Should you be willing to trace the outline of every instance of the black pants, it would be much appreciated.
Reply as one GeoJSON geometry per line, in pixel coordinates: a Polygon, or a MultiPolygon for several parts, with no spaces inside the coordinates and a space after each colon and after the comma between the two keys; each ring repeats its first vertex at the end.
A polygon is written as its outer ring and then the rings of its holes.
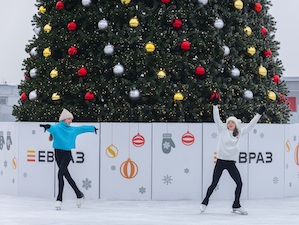
{"type": "Polygon", "coordinates": [[[240,199],[242,187],[242,180],[239,172],[234,161],[230,161],[218,159],[217,160],[214,170],[212,183],[208,188],[206,196],[203,201],[202,204],[208,205],[210,196],[211,196],[218,183],[224,169],[225,170],[226,169],[230,175],[237,185],[235,191],[235,199],[233,203],[233,208],[237,208],[241,207],[240,203],[240,199]]]}
{"type": "Polygon", "coordinates": [[[64,176],[68,182],[75,192],[78,199],[79,198],[83,196],[83,195],[78,188],[75,182],[72,178],[68,170],[68,166],[71,160],[72,160],[72,156],[71,151],[67,151],[63,150],[55,149],[55,159],[59,169],[58,172],[58,186],[59,188],[58,193],[57,200],[62,201],[62,197],[64,186],[64,176]]]}

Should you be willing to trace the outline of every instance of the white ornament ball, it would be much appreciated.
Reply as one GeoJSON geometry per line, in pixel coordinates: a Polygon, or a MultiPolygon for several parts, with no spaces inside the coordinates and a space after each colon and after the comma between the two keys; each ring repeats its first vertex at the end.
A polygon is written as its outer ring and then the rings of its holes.
{"type": "Polygon", "coordinates": [[[114,74],[117,75],[122,75],[124,73],[124,69],[123,64],[122,66],[119,62],[118,64],[114,66],[113,71],[114,74]]]}
{"type": "Polygon", "coordinates": [[[29,100],[33,101],[37,99],[37,92],[35,89],[33,92],[32,90],[29,94],[29,100]]]}
{"type": "Polygon", "coordinates": [[[103,19],[99,21],[98,24],[98,28],[101,30],[105,30],[108,26],[108,21],[105,19],[103,19]]]}
{"type": "Polygon", "coordinates": [[[216,19],[214,23],[214,26],[218,29],[222,29],[224,27],[224,23],[223,20],[219,19],[216,19]]]}
{"type": "Polygon", "coordinates": [[[204,5],[206,5],[208,2],[208,0],[198,0],[198,2],[204,5]]]}
{"type": "Polygon", "coordinates": [[[37,75],[37,70],[38,69],[35,68],[31,69],[29,73],[31,78],[35,78],[37,75]]]}
{"type": "Polygon", "coordinates": [[[107,44],[104,49],[104,53],[107,55],[112,55],[114,52],[114,46],[110,44],[107,44]]]}
{"type": "Polygon", "coordinates": [[[138,100],[140,96],[140,91],[138,89],[134,89],[129,92],[129,96],[131,100],[138,100]]]}
{"type": "Polygon", "coordinates": [[[244,98],[248,100],[249,100],[253,99],[253,95],[252,91],[249,90],[245,90],[244,93],[244,98]]]}
{"type": "Polygon", "coordinates": [[[37,47],[35,47],[31,49],[30,54],[32,56],[36,56],[37,54],[37,47]]]}
{"type": "Polygon", "coordinates": [[[231,71],[231,75],[234,79],[235,78],[240,76],[240,70],[237,68],[233,68],[231,71]]]}
{"type": "Polygon", "coordinates": [[[41,28],[40,27],[36,27],[33,29],[36,35],[40,35],[39,34],[41,30],[41,28]]]}
{"type": "Polygon", "coordinates": [[[230,54],[230,50],[228,46],[225,45],[222,47],[224,52],[224,56],[226,56],[230,54]]]}
{"type": "Polygon", "coordinates": [[[90,6],[91,4],[91,0],[82,0],[82,5],[86,7],[90,6]]]}

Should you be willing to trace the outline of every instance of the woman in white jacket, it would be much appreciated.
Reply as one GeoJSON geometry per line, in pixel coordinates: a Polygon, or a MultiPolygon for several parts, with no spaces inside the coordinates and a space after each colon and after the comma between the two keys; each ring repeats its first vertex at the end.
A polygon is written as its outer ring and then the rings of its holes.
{"type": "Polygon", "coordinates": [[[217,126],[219,133],[219,137],[217,149],[218,154],[216,163],[213,174],[213,178],[212,183],[209,187],[206,195],[200,206],[200,211],[204,212],[209,202],[210,197],[217,185],[224,169],[226,169],[236,184],[235,195],[235,199],[232,206],[233,212],[237,212],[245,215],[249,214],[240,206],[240,198],[242,187],[242,180],[238,169],[236,166],[236,162],[239,156],[239,142],[241,137],[249,133],[249,132],[257,123],[261,116],[265,110],[265,106],[261,106],[258,110],[258,113],[254,117],[245,127],[241,128],[239,126],[242,121],[233,116],[227,118],[226,123],[223,123],[220,118],[218,106],[218,99],[215,95],[211,100],[213,103],[213,119],[217,126]]]}

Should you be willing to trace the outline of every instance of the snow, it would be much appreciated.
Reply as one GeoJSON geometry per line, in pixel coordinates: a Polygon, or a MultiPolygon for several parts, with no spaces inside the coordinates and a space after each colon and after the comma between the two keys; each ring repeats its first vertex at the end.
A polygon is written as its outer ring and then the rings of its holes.
{"type": "Polygon", "coordinates": [[[269,225],[285,225],[298,224],[299,216],[299,197],[272,199],[253,199],[240,201],[244,208],[248,211],[249,215],[240,215],[231,213],[231,208],[232,201],[224,200],[211,200],[204,214],[199,212],[200,201],[118,201],[86,200],[81,208],[77,208],[75,199],[71,200],[64,200],[61,211],[54,208],[55,199],[51,199],[24,197],[0,194],[0,220],[1,224],[10,225],[75,225],[91,225],[95,224],[106,225],[209,225],[213,224],[218,225],[241,225],[246,224],[269,225]]]}

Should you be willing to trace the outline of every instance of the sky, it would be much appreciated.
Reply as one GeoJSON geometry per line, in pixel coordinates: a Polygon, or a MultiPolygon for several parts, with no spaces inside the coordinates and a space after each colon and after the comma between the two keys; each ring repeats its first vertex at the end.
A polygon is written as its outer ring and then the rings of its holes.
{"type": "MultiPolygon", "coordinates": [[[[31,40],[34,34],[33,27],[31,23],[33,16],[38,10],[36,6],[35,7],[36,0],[15,0],[13,1],[1,0],[0,29],[1,29],[0,42],[0,66],[1,70],[0,77],[0,84],[19,84],[24,77],[23,67],[22,64],[24,59],[28,57],[28,55],[24,49],[29,40],[31,40]]],[[[279,59],[281,59],[285,69],[284,76],[288,77],[299,76],[297,69],[297,54],[299,50],[299,46],[297,42],[296,27],[296,22],[299,18],[299,13],[297,12],[299,8],[299,0],[289,0],[285,1],[279,0],[272,0],[273,7],[272,7],[270,12],[275,18],[277,25],[276,40],[280,42],[279,59]],[[291,19],[288,15],[292,15],[291,19]],[[286,2],[290,3],[292,4],[286,4],[286,2]]]]}
{"type": "Polygon", "coordinates": [[[10,225],[104,225],[209,225],[213,224],[218,225],[251,225],[255,224],[260,225],[297,225],[299,217],[299,197],[279,199],[259,199],[242,201],[243,207],[248,211],[248,215],[242,215],[231,213],[231,206],[232,202],[227,200],[221,201],[211,200],[205,212],[200,214],[199,207],[200,201],[113,201],[91,200],[85,200],[84,204],[79,209],[75,204],[75,199],[69,199],[63,202],[62,209],[57,211],[54,207],[54,199],[23,197],[0,194],[0,218],[1,224],[10,225]]]}

